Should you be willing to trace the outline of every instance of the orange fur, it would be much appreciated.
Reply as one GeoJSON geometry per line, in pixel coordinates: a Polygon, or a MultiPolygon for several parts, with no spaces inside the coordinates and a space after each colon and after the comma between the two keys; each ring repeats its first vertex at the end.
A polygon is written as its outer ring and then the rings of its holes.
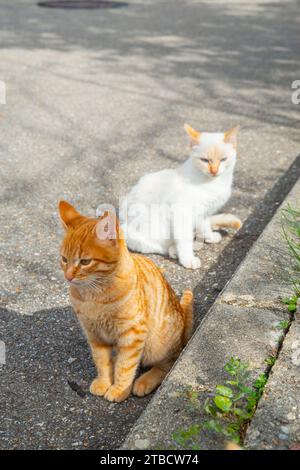
{"type": "Polygon", "coordinates": [[[227,143],[231,143],[236,149],[237,143],[237,139],[236,141],[237,134],[240,128],[240,125],[238,125],[225,132],[224,137],[224,141],[227,143]]]}
{"type": "Polygon", "coordinates": [[[242,222],[236,217],[230,214],[217,214],[210,217],[211,227],[212,225],[213,230],[218,230],[224,228],[230,228],[238,230],[242,227],[242,222]]]}
{"type": "Polygon", "coordinates": [[[98,375],[91,384],[90,390],[93,394],[103,396],[108,400],[120,402],[126,399],[133,390],[134,395],[142,396],[151,392],[161,383],[188,340],[192,331],[193,315],[193,293],[185,290],[181,303],[157,266],[149,259],[141,255],[130,254],[117,221],[107,212],[101,219],[92,219],[82,216],[68,203],[61,201],[59,207],[60,216],[66,231],[61,248],[62,259],[61,263],[66,279],[70,281],[70,300],[89,342],[98,375]],[[108,229],[106,239],[99,238],[99,224],[104,222],[115,224],[113,232],[117,238],[112,237],[108,229]],[[153,367],[134,381],[136,372],[140,363],[153,367]],[[118,349],[114,363],[112,357],[113,348],[118,349]]]}
{"type": "Polygon", "coordinates": [[[190,143],[191,147],[194,145],[198,145],[200,141],[201,135],[202,134],[191,127],[191,126],[185,123],[184,126],[184,128],[187,134],[190,138],[191,139],[190,143]]]}
{"type": "Polygon", "coordinates": [[[226,450],[234,451],[238,450],[239,451],[244,449],[237,444],[233,442],[228,442],[226,445],[226,450]]]}

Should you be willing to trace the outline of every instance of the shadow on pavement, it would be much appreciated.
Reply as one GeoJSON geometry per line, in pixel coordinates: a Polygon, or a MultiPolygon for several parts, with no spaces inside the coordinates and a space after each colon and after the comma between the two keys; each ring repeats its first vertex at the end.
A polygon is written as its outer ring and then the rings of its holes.
{"type": "Polygon", "coordinates": [[[102,449],[116,447],[120,445],[126,434],[145,406],[150,398],[140,399],[131,398],[122,404],[112,404],[99,397],[92,396],[88,391],[89,384],[95,374],[93,364],[86,341],[70,309],[70,308],[37,312],[31,316],[0,309],[0,339],[6,343],[6,365],[0,365],[0,413],[1,417],[0,432],[0,449],[102,449]]]}

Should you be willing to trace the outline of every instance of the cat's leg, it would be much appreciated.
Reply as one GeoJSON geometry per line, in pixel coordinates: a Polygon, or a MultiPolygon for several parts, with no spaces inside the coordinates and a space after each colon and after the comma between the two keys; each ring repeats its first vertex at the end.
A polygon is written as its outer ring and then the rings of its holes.
{"type": "Polygon", "coordinates": [[[198,234],[202,235],[206,243],[217,243],[221,241],[222,237],[220,233],[212,230],[210,219],[208,217],[206,218],[201,220],[197,222],[197,227],[196,229],[198,234]]]}
{"type": "Polygon", "coordinates": [[[196,269],[200,268],[201,264],[201,262],[199,258],[195,256],[194,257],[193,248],[193,235],[191,238],[185,239],[176,240],[176,246],[179,262],[185,267],[189,269],[196,269]]]}
{"type": "Polygon", "coordinates": [[[94,360],[98,375],[93,381],[90,386],[90,392],[95,395],[103,396],[112,384],[113,382],[113,373],[112,350],[112,346],[99,342],[91,341],[90,344],[92,355],[94,360]]]}
{"type": "Polygon", "coordinates": [[[126,331],[120,336],[118,344],[118,352],[115,365],[114,376],[114,383],[108,390],[105,395],[105,398],[110,401],[120,402],[125,400],[130,394],[136,371],[141,359],[144,346],[144,342],[146,337],[146,327],[138,325],[133,327],[132,327],[126,331]]]}
{"type": "Polygon", "coordinates": [[[141,397],[146,395],[150,393],[158,387],[161,383],[171,368],[175,360],[171,360],[169,361],[165,361],[158,364],[154,366],[148,371],[143,374],[135,380],[133,388],[133,394],[141,397]]]}
{"type": "Polygon", "coordinates": [[[168,252],[170,258],[175,259],[177,259],[177,248],[175,242],[171,245],[170,246],[168,252]]]}
{"type": "MultiPolygon", "coordinates": [[[[175,259],[179,258],[178,257],[176,244],[174,243],[169,247],[169,251],[168,253],[170,258],[175,259]]],[[[193,247],[194,251],[200,251],[201,248],[202,250],[203,245],[203,241],[199,240],[200,239],[195,239],[193,243],[193,247]]]]}

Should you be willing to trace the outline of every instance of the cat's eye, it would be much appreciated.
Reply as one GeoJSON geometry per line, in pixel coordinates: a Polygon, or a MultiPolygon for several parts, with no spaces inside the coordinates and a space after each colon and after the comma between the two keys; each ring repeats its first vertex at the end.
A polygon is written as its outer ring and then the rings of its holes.
{"type": "Polygon", "coordinates": [[[221,162],[223,162],[227,160],[227,157],[223,157],[221,160],[221,162]]]}
{"type": "Polygon", "coordinates": [[[207,163],[210,161],[206,158],[200,158],[201,161],[207,163]]]}
{"type": "Polygon", "coordinates": [[[67,263],[67,258],[63,256],[61,256],[61,259],[63,263],[67,263]]]}
{"type": "Polygon", "coordinates": [[[90,264],[92,260],[90,259],[81,259],[80,262],[81,265],[86,266],[90,264]]]}

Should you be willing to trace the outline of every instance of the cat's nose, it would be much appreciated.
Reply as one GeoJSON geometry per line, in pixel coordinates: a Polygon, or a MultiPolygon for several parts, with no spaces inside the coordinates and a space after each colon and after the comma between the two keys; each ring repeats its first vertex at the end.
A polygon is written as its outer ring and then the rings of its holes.
{"type": "Polygon", "coordinates": [[[72,281],[74,278],[73,274],[71,273],[65,273],[65,277],[67,281],[72,282],[72,281]]]}
{"type": "Polygon", "coordinates": [[[212,166],[210,168],[210,173],[214,176],[216,176],[218,172],[219,168],[220,167],[212,166]]]}

